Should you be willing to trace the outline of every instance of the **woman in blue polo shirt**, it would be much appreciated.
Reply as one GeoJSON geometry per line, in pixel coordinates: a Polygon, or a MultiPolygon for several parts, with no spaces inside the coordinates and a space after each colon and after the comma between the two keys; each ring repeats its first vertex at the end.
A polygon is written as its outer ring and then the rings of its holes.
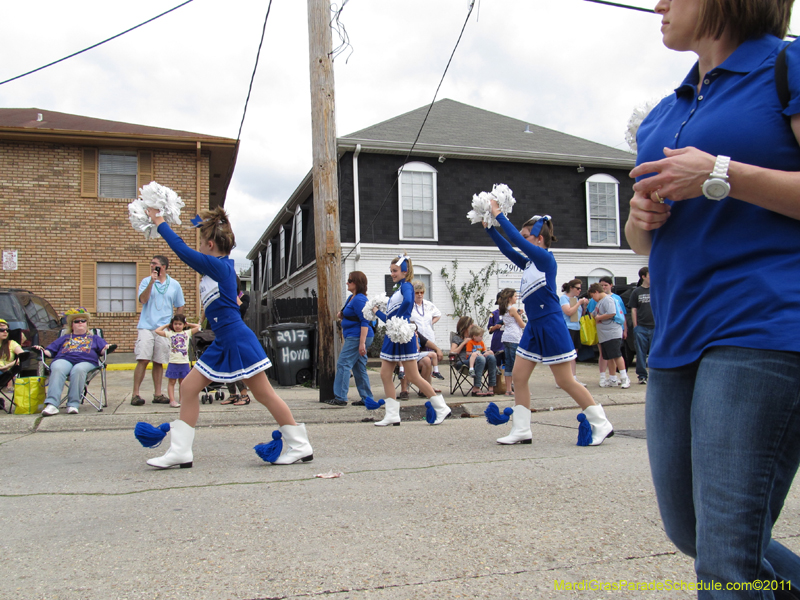
{"type": "Polygon", "coordinates": [[[338,359],[334,387],[335,398],[324,402],[333,406],[342,407],[347,406],[347,398],[351,371],[360,397],[354,404],[363,406],[365,398],[373,398],[367,370],[367,351],[375,336],[370,322],[363,317],[363,308],[368,300],[366,295],[368,282],[366,275],[359,271],[354,271],[349,274],[347,281],[347,289],[350,294],[343,308],[337,316],[341,321],[344,343],[338,359]]]}
{"type": "MultiPolygon", "coordinates": [[[[626,228],[627,240],[637,253],[650,255],[651,304],[657,326],[651,351],[646,414],[651,469],[666,533],[681,551],[694,557],[698,580],[703,584],[765,580],[800,582],[800,558],[770,537],[800,460],[800,279],[786,275],[797,270],[800,248],[800,44],[789,45],[786,56],[791,97],[784,108],[776,90],[776,58],[784,46],[793,0],[658,0],[655,11],[662,16],[663,43],[672,50],[696,52],[698,61],[681,85],[652,111],[639,128],[635,191],[626,228]]],[[[721,592],[701,592],[702,597],[773,598],[772,592],[721,592]]]]}

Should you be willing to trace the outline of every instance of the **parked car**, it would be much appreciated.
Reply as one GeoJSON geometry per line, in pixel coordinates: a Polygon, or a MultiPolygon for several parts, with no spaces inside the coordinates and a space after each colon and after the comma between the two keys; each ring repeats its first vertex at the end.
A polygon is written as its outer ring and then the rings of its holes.
{"type": "MultiPolygon", "coordinates": [[[[62,327],[62,320],[48,301],[26,290],[11,288],[0,288],[0,317],[8,322],[10,331],[9,339],[13,339],[26,348],[35,345],[47,346],[59,337],[62,327]]],[[[38,373],[39,363],[35,359],[31,359],[23,364],[23,374],[27,375],[38,373]]]]}

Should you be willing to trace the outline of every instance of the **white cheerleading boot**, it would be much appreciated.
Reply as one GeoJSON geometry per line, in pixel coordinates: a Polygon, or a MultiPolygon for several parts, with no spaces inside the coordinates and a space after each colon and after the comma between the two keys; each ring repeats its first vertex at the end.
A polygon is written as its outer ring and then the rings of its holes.
{"type": "Polygon", "coordinates": [[[588,406],[583,412],[591,426],[592,430],[592,446],[599,445],[608,437],[612,437],[614,433],[612,425],[608,420],[601,405],[588,406]]]}
{"type": "Polygon", "coordinates": [[[389,425],[398,426],[401,424],[400,414],[400,403],[396,400],[388,397],[384,399],[385,405],[385,414],[382,420],[374,423],[375,426],[384,427],[389,425]]]}
{"type": "Polygon", "coordinates": [[[436,415],[436,420],[430,425],[437,425],[443,422],[447,416],[451,414],[451,410],[445,402],[442,394],[437,394],[430,398],[429,400],[435,411],[436,415]]]}
{"type": "Polygon", "coordinates": [[[530,426],[531,416],[531,410],[521,405],[515,405],[513,409],[512,424],[511,432],[507,436],[497,439],[498,444],[508,445],[520,443],[525,444],[532,444],[532,434],[530,426]]]}
{"type": "Polygon", "coordinates": [[[148,460],[147,464],[151,466],[163,469],[169,468],[175,466],[180,466],[180,468],[191,468],[193,463],[193,456],[192,447],[195,434],[195,429],[179,419],[170,424],[170,449],[161,457],[148,460]]]}
{"type": "Polygon", "coordinates": [[[279,428],[284,441],[285,449],[273,464],[284,465],[293,464],[299,462],[308,462],[313,460],[313,450],[309,442],[305,424],[301,423],[293,426],[289,425],[284,425],[279,428]]]}

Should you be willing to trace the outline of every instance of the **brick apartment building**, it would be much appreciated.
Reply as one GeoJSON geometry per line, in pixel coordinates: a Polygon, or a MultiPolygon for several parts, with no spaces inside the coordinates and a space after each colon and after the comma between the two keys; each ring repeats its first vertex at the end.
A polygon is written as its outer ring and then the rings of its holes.
{"type": "Polygon", "coordinates": [[[127,204],[138,195],[138,188],[154,180],[175,190],[186,204],[178,231],[190,245],[196,244],[196,232],[188,222],[200,210],[224,204],[238,149],[237,140],[194,133],[105,120],[33,108],[19,109],[0,109],[0,246],[4,253],[16,252],[16,269],[0,270],[0,287],[24,288],[46,298],[59,313],[81,305],[94,315],[93,326],[102,327],[107,341],[118,344],[121,351],[133,351],[140,306],[137,299],[138,283],[149,274],[149,259],[158,253],[170,258],[170,274],[182,284],[186,300],[186,315],[192,320],[199,316],[198,292],[199,276],[180,262],[162,240],[148,241],[130,226],[127,204]]]}

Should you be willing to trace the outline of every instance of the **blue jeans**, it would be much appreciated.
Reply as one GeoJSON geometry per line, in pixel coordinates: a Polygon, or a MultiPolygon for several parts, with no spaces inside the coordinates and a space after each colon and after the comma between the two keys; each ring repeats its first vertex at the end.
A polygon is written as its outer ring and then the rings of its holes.
{"type": "Polygon", "coordinates": [[[62,359],[58,359],[51,362],[47,396],[45,402],[58,408],[61,403],[61,397],[64,385],[69,376],[70,381],[67,406],[78,408],[80,404],[81,396],[84,389],[87,373],[98,365],[88,362],[82,362],[74,365],[69,361],[62,359]]]}
{"type": "Polygon", "coordinates": [[[797,586],[800,581],[800,558],[771,538],[772,528],[780,513],[800,460],[800,354],[732,347],[717,347],[707,350],[697,363],[674,369],[650,369],[646,406],[647,443],[653,480],[666,533],[680,551],[694,558],[698,582],[722,582],[723,591],[698,591],[698,598],[732,598],[773,599],[772,591],[724,591],[725,583],[779,578],[797,586]]]}
{"type": "Polygon", "coordinates": [[[654,329],[641,326],[634,327],[636,358],[636,373],[639,379],[648,379],[647,362],[653,337],[654,329]]]}
{"type": "MultiPolygon", "coordinates": [[[[350,375],[352,371],[360,398],[373,397],[366,367],[368,357],[359,355],[359,337],[346,337],[338,359],[334,385],[334,395],[336,400],[347,401],[350,375]]],[[[369,348],[373,340],[373,336],[368,336],[365,341],[365,346],[369,348]]]]}
{"type": "MultiPolygon", "coordinates": [[[[475,388],[480,388],[484,370],[488,368],[488,385],[493,388],[496,384],[497,370],[497,364],[495,355],[485,356],[481,354],[478,354],[475,361],[474,366],[475,375],[473,384],[475,388]]],[[[467,357],[467,361],[463,362],[459,359],[459,364],[463,364],[469,367],[469,357],[467,357]]]]}
{"type": "Polygon", "coordinates": [[[518,347],[518,343],[507,342],[503,342],[505,350],[504,355],[504,369],[506,377],[511,377],[512,375],[513,369],[515,362],[516,351],[518,347]]]}

